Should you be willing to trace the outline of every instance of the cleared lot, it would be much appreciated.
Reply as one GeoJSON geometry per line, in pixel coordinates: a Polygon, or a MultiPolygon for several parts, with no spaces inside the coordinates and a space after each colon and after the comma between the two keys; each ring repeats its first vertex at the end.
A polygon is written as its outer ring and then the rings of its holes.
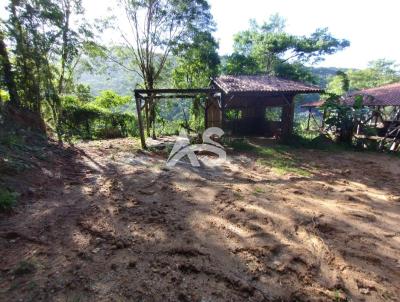
{"type": "Polygon", "coordinates": [[[15,213],[1,216],[0,226],[1,300],[105,301],[244,301],[396,301],[400,295],[400,159],[382,154],[343,152],[330,153],[321,151],[297,149],[279,150],[268,147],[262,152],[230,152],[228,162],[218,167],[193,168],[185,164],[169,169],[165,167],[165,154],[132,152],[136,145],[127,139],[78,144],[77,150],[60,155],[49,153],[49,157],[41,162],[42,170],[20,176],[31,187],[15,213]]]}

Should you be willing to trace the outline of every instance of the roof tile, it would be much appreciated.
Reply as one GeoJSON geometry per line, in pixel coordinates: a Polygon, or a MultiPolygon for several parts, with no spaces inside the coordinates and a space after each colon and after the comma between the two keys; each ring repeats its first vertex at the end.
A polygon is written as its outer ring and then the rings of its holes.
{"type": "Polygon", "coordinates": [[[352,103],[354,96],[358,95],[362,95],[364,100],[363,104],[366,106],[400,106],[400,82],[395,83],[373,88],[366,89],[352,93],[349,99],[346,100],[346,103],[352,103]]]}
{"type": "Polygon", "coordinates": [[[305,93],[316,93],[324,91],[317,86],[309,85],[299,82],[266,75],[258,76],[250,76],[240,75],[238,76],[221,76],[214,79],[214,83],[222,89],[227,94],[231,93],[244,92],[282,92],[305,93]]]}

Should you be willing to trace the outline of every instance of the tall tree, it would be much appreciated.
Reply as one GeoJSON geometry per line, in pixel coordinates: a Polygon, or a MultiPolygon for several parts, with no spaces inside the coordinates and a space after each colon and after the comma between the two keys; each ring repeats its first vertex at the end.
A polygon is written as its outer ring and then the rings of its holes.
{"type": "Polygon", "coordinates": [[[298,77],[308,76],[304,68],[301,70],[300,66],[306,63],[315,63],[323,60],[325,55],[332,54],[348,46],[349,41],[335,38],[329,33],[327,28],[318,29],[309,36],[298,36],[290,34],[285,31],[285,20],[278,15],[272,15],[268,21],[260,25],[253,19],[250,23],[250,28],[235,35],[234,40],[234,54],[226,60],[225,73],[237,73],[236,62],[251,67],[245,69],[243,73],[254,74],[267,74],[288,77],[298,79],[298,77]]]}
{"type": "Polygon", "coordinates": [[[178,88],[200,88],[208,86],[211,78],[217,75],[219,71],[220,58],[217,51],[218,47],[218,44],[215,40],[210,32],[197,32],[192,43],[183,45],[175,51],[177,59],[177,65],[173,71],[172,75],[174,86],[178,88]]]}
{"type": "Polygon", "coordinates": [[[400,81],[400,67],[395,61],[383,59],[379,59],[368,63],[368,68],[357,70],[350,70],[344,71],[331,78],[327,86],[327,91],[340,95],[345,94],[348,90],[353,91],[368,88],[376,87],[400,81]],[[347,78],[347,87],[343,88],[343,77],[347,78]]]}
{"type": "Polygon", "coordinates": [[[9,58],[7,49],[6,45],[4,41],[4,34],[1,28],[0,29],[0,57],[3,74],[4,81],[9,93],[10,97],[10,106],[17,108],[20,106],[20,102],[14,75],[13,72],[9,58]]]}
{"type": "Polygon", "coordinates": [[[7,35],[11,42],[15,74],[15,81],[20,97],[20,104],[24,109],[28,109],[41,116],[43,107],[49,106],[52,116],[52,122],[61,141],[61,135],[58,123],[58,117],[60,109],[60,95],[70,90],[73,69],[88,38],[92,37],[84,22],[82,26],[72,25],[72,18],[83,14],[81,0],[10,0],[8,5],[9,19],[5,22],[7,35]]]}
{"type": "MultiPolygon", "coordinates": [[[[200,88],[209,86],[210,80],[211,78],[216,76],[219,72],[220,59],[217,51],[218,45],[210,32],[198,32],[193,39],[193,43],[186,45],[186,44],[176,50],[177,60],[177,65],[172,73],[173,85],[178,88],[200,88]]],[[[191,104],[192,120],[195,129],[201,129],[204,120],[201,117],[202,111],[201,101],[200,97],[196,97],[191,104]]],[[[186,116],[186,126],[189,128],[188,116],[186,116]]]]}
{"type": "MultiPolygon", "coordinates": [[[[166,63],[173,50],[184,43],[189,43],[196,32],[210,30],[213,26],[212,18],[209,5],[206,0],[121,0],[125,10],[130,26],[130,34],[121,30],[121,34],[138,67],[136,71],[143,80],[143,86],[147,89],[153,89],[157,86],[166,63]]],[[[150,94],[150,97],[145,104],[147,135],[150,136],[150,127],[153,126],[153,136],[155,136],[154,124],[156,111],[155,108],[156,105],[150,94]]]]}

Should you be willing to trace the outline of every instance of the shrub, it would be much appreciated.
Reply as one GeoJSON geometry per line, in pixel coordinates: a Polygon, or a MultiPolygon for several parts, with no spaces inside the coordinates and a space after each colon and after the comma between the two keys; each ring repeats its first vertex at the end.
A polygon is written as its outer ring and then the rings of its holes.
{"type": "Polygon", "coordinates": [[[16,202],[18,195],[17,193],[8,191],[8,190],[0,188],[0,211],[6,211],[11,209],[16,203],[16,202]]]}
{"type": "Polygon", "coordinates": [[[63,97],[63,105],[60,116],[60,123],[65,137],[69,138],[76,137],[85,139],[110,138],[133,136],[137,136],[138,132],[137,121],[132,111],[128,109],[131,103],[131,97],[121,96],[112,91],[103,91],[100,96],[96,97],[93,101],[86,103],[81,101],[75,96],[63,97]]]}

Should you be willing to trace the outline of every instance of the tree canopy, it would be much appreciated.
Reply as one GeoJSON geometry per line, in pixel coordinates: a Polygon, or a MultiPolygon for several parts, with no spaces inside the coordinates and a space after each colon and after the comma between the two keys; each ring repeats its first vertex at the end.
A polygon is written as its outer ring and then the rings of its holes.
{"type": "Polygon", "coordinates": [[[349,46],[349,41],[333,37],[329,32],[327,28],[322,28],[316,29],[310,36],[298,36],[285,32],[285,20],[277,14],[271,16],[267,22],[259,25],[254,19],[250,23],[250,28],[244,31],[237,33],[234,37],[234,53],[226,59],[223,71],[228,74],[266,74],[280,76],[295,79],[310,80],[310,74],[304,64],[319,62],[323,60],[325,55],[333,54],[349,46]]]}
{"type": "Polygon", "coordinates": [[[331,78],[327,86],[327,90],[340,96],[348,91],[360,90],[363,89],[376,87],[400,81],[400,69],[399,65],[395,63],[395,61],[384,59],[380,59],[369,62],[367,69],[356,70],[352,69],[341,72],[331,78]],[[343,84],[344,77],[348,81],[348,85],[344,89],[343,84]]]}

